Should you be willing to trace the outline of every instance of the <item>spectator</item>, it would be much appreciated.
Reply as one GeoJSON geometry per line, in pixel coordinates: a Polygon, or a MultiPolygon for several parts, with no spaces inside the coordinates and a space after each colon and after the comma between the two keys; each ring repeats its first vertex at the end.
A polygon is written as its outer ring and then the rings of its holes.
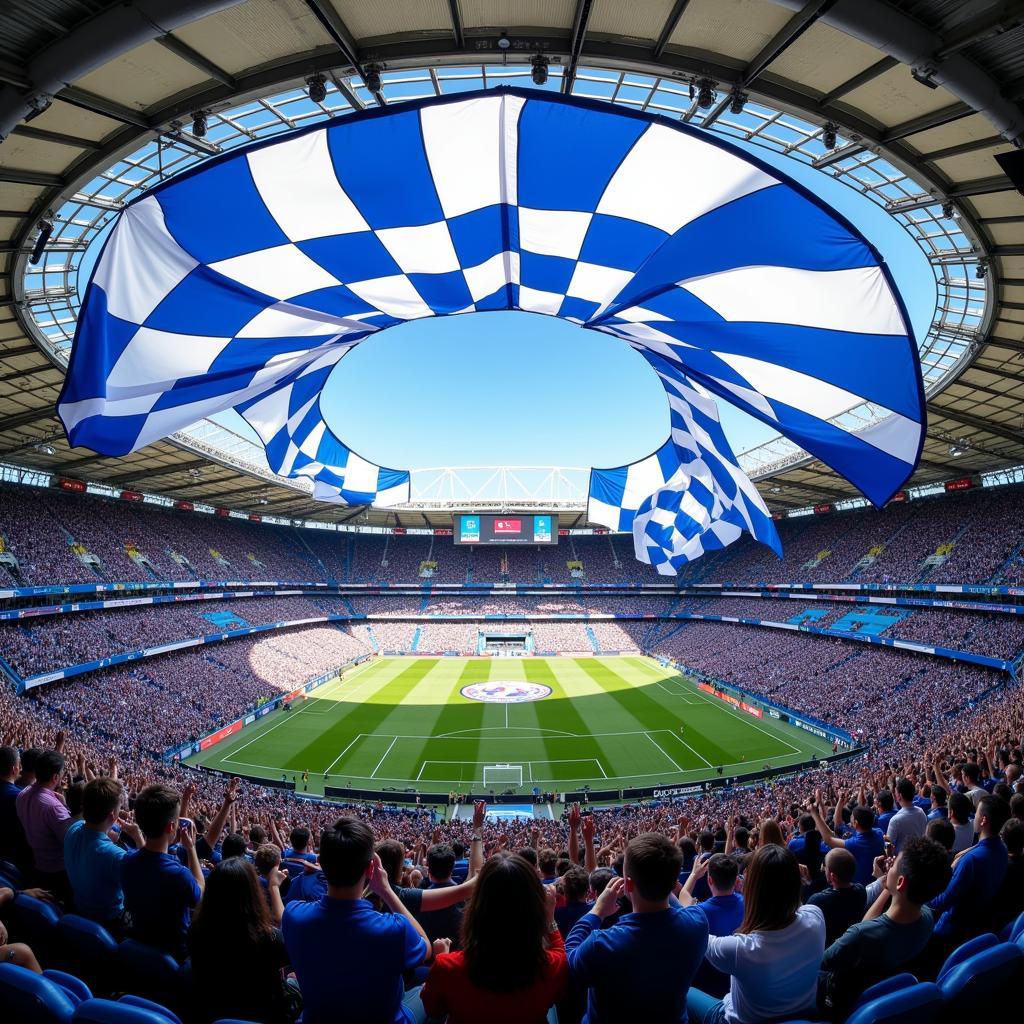
{"type": "Polygon", "coordinates": [[[933,930],[933,914],[926,904],[947,886],[951,874],[946,852],[938,843],[926,838],[908,838],[902,850],[886,871],[880,858],[878,872],[884,879],[883,888],[861,922],[852,926],[827,948],[822,963],[824,1005],[834,1020],[844,1020],[861,992],[884,978],[898,973],[901,967],[914,961],[927,946],[933,930]]]}
{"type": "Polygon", "coordinates": [[[1001,887],[1008,865],[1007,849],[1000,837],[1000,832],[1009,815],[1009,806],[998,797],[986,795],[976,806],[975,827],[980,838],[974,846],[958,855],[954,862],[952,878],[943,892],[930,901],[929,906],[938,916],[934,931],[936,938],[944,949],[935,951],[940,955],[977,933],[987,921],[994,908],[994,900],[1001,887]]]}
{"type": "Polygon", "coordinates": [[[26,840],[25,833],[17,813],[16,800],[22,788],[16,783],[21,771],[19,752],[15,746],[0,746],[0,860],[7,860],[13,863],[23,871],[28,872],[32,866],[31,851],[26,840]]]}
{"type": "Polygon", "coordinates": [[[463,918],[462,952],[448,952],[450,943],[442,940],[434,945],[439,953],[422,990],[422,1002],[430,1017],[445,1017],[449,1024],[474,1024],[482,1020],[494,1024],[544,1024],[548,1009],[562,996],[568,977],[564,945],[555,921],[556,887],[542,884],[531,864],[516,854],[498,852],[486,862],[463,918]]]}
{"type": "MultiPolygon", "coordinates": [[[[453,948],[457,949],[461,927],[463,910],[461,904],[457,903],[440,910],[420,910],[414,914],[432,944],[435,939],[446,938],[451,940],[453,948]]],[[[456,859],[450,844],[436,844],[431,846],[427,853],[428,884],[422,888],[428,891],[452,888],[457,884],[451,879],[456,859]]]]}
{"type": "MultiPolygon", "coordinates": [[[[224,860],[211,871],[188,937],[194,1005],[199,1009],[198,1022],[205,1024],[223,1018],[239,1018],[263,1024],[288,1024],[295,1019],[299,1006],[298,991],[284,982],[281,971],[289,962],[281,932],[275,927],[255,869],[244,857],[233,857],[224,860]]],[[[274,869],[269,882],[269,890],[280,901],[279,887],[284,877],[283,872],[274,869]]]]}
{"type": "Polygon", "coordinates": [[[563,939],[567,936],[579,918],[592,909],[592,905],[587,899],[589,888],[589,878],[586,871],[577,865],[572,865],[561,878],[560,883],[564,897],[564,904],[557,907],[555,913],[556,922],[563,939]]]}
{"type": "Polygon", "coordinates": [[[17,814],[32,853],[34,868],[33,877],[36,885],[54,892],[63,901],[70,901],[71,894],[64,863],[64,837],[71,823],[71,816],[63,799],[57,792],[64,767],[64,756],[57,750],[44,750],[37,757],[35,767],[35,782],[18,793],[16,800],[17,814]]]}
{"type": "Polygon", "coordinates": [[[187,955],[186,939],[191,911],[199,902],[205,882],[196,852],[194,823],[178,816],[182,799],[177,791],[163,784],[153,784],[143,789],[135,799],[134,814],[144,840],[144,846],[120,860],[121,884],[124,895],[124,905],[131,922],[129,933],[134,939],[163,950],[181,961],[187,955]],[[188,863],[188,868],[168,852],[174,837],[183,849],[188,863]]]}
{"type": "Polygon", "coordinates": [[[1008,854],[1008,862],[1005,876],[993,904],[994,908],[991,924],[993,931],[999,932],[1007,924],[1024,911],[1024,822],[1016,818],[1010,818],[1004,823],[1000,834],[1008,854]]]}
{"type": "Polygon", "coordinates": [[[113,841],[109,835],[119,818],[123,795],[123,786],[116,778],[100,776],[86,783],[83,794],[83,820],[72,822],[63,841],[65,865],[73,893],[76,912],[101,924],[116,937],[122,937],[124,932],[124,898],[121,886],[121,860],[128,854],[122,842],[127,837],[138,850],[144,841],[138,826],[125,820],[120,821],[118,842],[113,841]]]}
{"type": "Polygon", "coordinates": [[[818,907],[822,912],[826,925],[826,947],[830,945],[852,925],[862,919],[866,906],[866,894],[864,886],[854,881],[857,870],[856,860],[849,850],[836,848],[829,851],[825,859],[825,872],[829,888],[813,895],[808,901],[810,905],[818,907]]]}
{"type": "Polygon", "coordinates": [[[897,781],[896,794],[900,809],[891,819],[885,832],[888,841],[892,844],[895,853],[899,853],[908,838],[919,838],[924,836],[927,826],[928,817],[924,811],[914,803],[916,790],[913,782],[906,777],[897,781]]]}
{"type": "MultiPolygon", "coordinates": [[[[739,867],[733,857],[722,854],[714,854],[711,858],[696,865],[692,876],[706,874],[711,894],[710,898],[696,905],[708,920],[709,936],[733,935],[742,923],[744,912],[743,896],[735,892],[739,867]]],[[[693,987],[716,998],[724,997],[729,988],[729,976],[713,967],[705,958],[694,979],[693,987]]],[[[694,884],[688,880],[683,892],[690,890],[694,884]]],[[[686,903],[686,897],[681,893],[680,902],[686,903]]]]}
{"type": "Polygon", "coordinates": [[[587,1024],[607,1024],[631,1019],[657,1021],[684,1020],[687,994],[707,945],[708,926],[706,917],[694,907],[671,906],[669,900],[681,871],[682,853],[664,834],[646,833],[631,839],[627,846],[623,866],[624,877],[612,879],[600,894],[592,910],[579,919],[566,941],[571,976],[588,989],[587,1024]],[[602,923],[616,912],[619,896],[624,893],[633,906],[614,926],[602,929],[602,923]]]}
{"type": "Polygon", "coordinates": [[[691,990],[686,1007],[693,1024],[747,1024],[806,1016],[815,1007],[818,972],[824,950],[825,926],[823,915],[817,907],[800,905],[801,877],[795,854],[784,848],[773,845],[759,848],[750,859],[745,875],[744,896],[745,914],[737,935],[709,938],[706,956],[711,965],[731,976],[730,990],[720,1002],[697,989],[691,990]]]}
{"type": "Polygon", "coordinates": [[[954,855],[968,849],[974,844],[975,832],[973,816],[973,805],[970,800],[965,794],[958,792],[952,792],[948,799],[949,820],[953,823],[955,838],[952,850],[954,855]]]}
{"type": "Polygon", "coordinates": [[[403,973],[430,959],[433,951],[424,931],[395,894],[373,848],[373,832],[366,823],[355,818],[340,818],[320,835],[319,860],[327,882],[327,893],[316,903],[293,901],[285,908],[282,933],[302,991],[304,1024],[334,1024],[343,1006],[346,1022],[412,1022],[412,1014],[403,1004],[403,973]],[[379,914],[362,895],[367,885],[391,913],[379,914]],[[343,957],[335,956],[338,949],[346,951],[343,957]]]}
{"type": "Polygon", "coordinates": [[[874,860],[884,853],[884,840],[881,832],[874,825],[874,815],[868,807],[858,806],[854,808],[851,817],[855,833],[846,839],[838,838],[827,827],[822,819],[819,805],[820,801],[815,801],[808,806],[825,844],[833,848],[845,848],[854,856],[857,866],[854,881],[864,886],[871,880],[874,860]]]}

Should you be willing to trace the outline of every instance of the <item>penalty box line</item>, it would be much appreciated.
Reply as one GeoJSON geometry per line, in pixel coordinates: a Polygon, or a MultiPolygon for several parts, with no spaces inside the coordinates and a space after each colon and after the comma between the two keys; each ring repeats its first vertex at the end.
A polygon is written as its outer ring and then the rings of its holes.
{"type": "MultiPolygon", "coordinates": [[[[609,778],[601,762],[596,758],[584,758],[580,759],[546,759],[539,761],[523,761],[514,763],[526,767],[529,778],[523,781],[532,783],[534,780],[533,769],[534,764],[550,765],[563,764],[591,764],[595,765],[603,778],[609,778]]],[[[493,766],[494,761],[476,761],[442,760],[429,759],[423,761],[414,781],[422,781],[422,775],[428,765],[493,766]]],[[[475,779],[472,781],[482,781],[482,772],[480,780],[475,779]]],[[[439,781],[452,781],[450,780],[435,780],[439,781]]],[[[549,782],[558,780],[544,780],[549,782]]]]}

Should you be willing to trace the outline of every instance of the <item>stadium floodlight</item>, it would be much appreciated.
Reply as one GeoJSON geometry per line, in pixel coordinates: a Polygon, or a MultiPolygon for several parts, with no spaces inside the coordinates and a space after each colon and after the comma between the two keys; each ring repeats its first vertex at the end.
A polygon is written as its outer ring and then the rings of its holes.
{"type": "Polygon", "coordinates": [[[326,79],[324,75],[318,73],[309,77],[306,82],[309,99],[318,105],[324,102],[327,94],[326,79]]]}
{"type": "MultiPolygon", "coordinates": [[[[835,469],[879,506],[904,485],[918,461],[925,416],[918,354],[889,270],[858,230],[784,172],[755,160],[738,145],[676,120],[537,89],[504,88],[426,99],[309,127],[236,149],[144,193],[123,209],[98,259],[85,297],[58,411],[72,444],[120,457],[230,407],[260,436],[271,472],[310,482],[315,499],[354,506],[392,507],[409,501],[410,473],[370,463],[351,450],[321,415],[318,398],[341,357],[371,335],[412,319],[505,308],[550,314],[619,340],[642,354],[662,385],[671,414],[672,436],[646,460],[591,473],[587,517],[592,524],[633,533],[635,555],[668,576],[705,552],[736,542],[744,532],[778,550],[781,544],[764,500],[740,467],[722,429],[717,402],[727,400],[835,469]],[[867,445],[839,417],[846,409],[870,401],[889,422],[867,445]],[[571,209],[563,202],[565,180],[573,181],[571,209]],[[678,167],[687,168],[686,189],[679,189],[678,167]],[[512,216],[520,227],[511,239],[506,227],[512,216]]],[[[383,407],[394,400],[390,380],[381,381],[383,407]]]]}
{"type": "Polygon", "coordinates": [[[697,80],[698,98],[698,106],[702,109],[708,109],[714,104],[716,97],[716,89],[717,83],[711,78],[705,77],[697,80]]]}
{"type": "Polygon", "coordinates": [[[379,94],[382,89],[382,82],[381,73],[383,69],[382,65],[374,63],[369,63],[365,68],[364,82],[368,90],[373,94],[379,94]]]}
{"type": "Polygon", "coordinates": [[[541,53],[537,53],[531,60],[531,75],[533,83],[538,86],[544,86],[548,80],[549,59],[541,53]]]}
{"type": "Polygon", "coordinates": [[[747,93],[742,90],[737,86],[730,92],[730,112],[735,115],[742,114],[749,97],[747,93]]]}
{"type": "Polygon", "coordinates": [[[986,257],[982,257],[977,262],[975,270],[976,279],[983,280],[987,278],[989,266],[989,259],[986,257]]]}
{"type": "Polygon", "coordinates": [[[830,151],[835,150],[837,143],[838,126],[833,122],[829,121],[824,125],[822,135],[822,141],[825,148],[830,151]]]}
{"type": "Polygon", "coordinates": [[[28,262],[34,266],[38,264],[49,241],[54,229],[54,222],[50,219],[44,219],[39,222],[39,233],[36,239],[28,262]]]}
{"type": "Polygon", "coordinates": [[[207,121],[208,115],[206,111],[202,110],[197,110],[192,113],[192,123],[191,130],[193,135],[197,138],[205,138],[207,131],[207,121]]]}

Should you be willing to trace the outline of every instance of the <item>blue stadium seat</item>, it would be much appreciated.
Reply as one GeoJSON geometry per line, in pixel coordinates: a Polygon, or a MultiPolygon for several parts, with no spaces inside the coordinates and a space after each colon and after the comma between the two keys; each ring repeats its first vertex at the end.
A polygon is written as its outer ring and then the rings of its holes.
{"type": "Polygon", "coordinates": [[[150,1010],[157,1013],[164,1015],[171,1024],[182,1024],[181,1020],[176,1014],[166,1007],[162,1005],[134,994],[125,994],[120,997],[119,1003],[150,1010]]]}
{"type": "Polygon", "coordinates": [[[122,976],[132,979],[132,988],[136,993],[159,1003],[165,1003],[175,1006],[182,1000],[184,988],[182,974],[178,964],[172,957],[160,950],[134,940],[129,939],[121,942],[117,952],[117,963],[122,976]]]}
{"type": "Polygon", "coordinates": [[[34,1024],[70,1024],[78,1002],[77,997],[57,983],[19,966],[4,963],[0,965],[0,1007],[4,1008],[4,1021],[25,1021],[34,1024]]]}
{"type": "Polygon", "coordinates": [[[56,941],[56,927],[61,914],[58,908],[52,903],[32,897],[24,893],[19,893],[11,905],[9,928],[12,940],[26,943],[32,947],[33,951],[41,961],[47,958],[53,951],[56,941]]]}
{"type": "Polygon", "coordinates": [[[71,1019],[74,1024],[176,1024],[181,1024],[177,1017],[155,1004],[151,1003],[145,1006],[137,1005],[123,1001],[115,1002],[103,999],[93,999],[79,1005],[71,1019]]]}
{"type": "Polygon", "coordinates": [[[1015,942],[1022,936],[1024,936],[1024,911],[1018,917],[1006,925],[999,935],[1000,940],[1004,942],[1015,942]]]}
{"type": "Polygon", "coordinates": [[[9,886],[17,890],[24,888],[24,878],[22,873],[18,867],[11,862],[5,860],[0,862],[0,873],[12,884],[9,886]]]}
{"type": "Polygon", "coordinates": [[[43,973],[43,977],[63,988],[79,1003],[92,998],[92,993],[88,985],[79,978],[62,970],[52,969],[45,969],[43,973]]]}
{"type": "Polygon", "coordinates": [[[962,944],[951,952],[938,974],[936,981],[940,985],[945,977],[959,964],[982,952],[999,944],[999,940],[993,933],[986,933],[975,937],[962,944]]]}
{"type": "Polygon", "coordinates": [[[97,923],[75,914],[69,913],[62,916],[55,927],[59,962],[94,986],[101,989],[113,979],[118,948],[117,943],[107,930],[97,923]]]}
{"type": "Polygon", "coordinates": [[[1003,943],[992,947],[955,966],[942,981],[940,987],[949,1017],[965,1017],[973,1012],[979,996],[983,994],[987,1005],[999,1005],[999,998],[1013,986],[1024,971],[1024,952],[1015,944],[1003,943]]]}
{"type": "Polygon", "coordinates": [[[880,997],[859,1007],[848,1019],[846,1024],[933,1024],[943,1010],[942,994],[934,983],[922,983],[880,997]]]}
{"type": "Polygon", "coordinates": [[[881,981],[865,990],[852,1008],[855,1010],[867,1003],[886,995],[912,987],[918,983],[916,977],[908,972],[904,972],[881,981]]]}

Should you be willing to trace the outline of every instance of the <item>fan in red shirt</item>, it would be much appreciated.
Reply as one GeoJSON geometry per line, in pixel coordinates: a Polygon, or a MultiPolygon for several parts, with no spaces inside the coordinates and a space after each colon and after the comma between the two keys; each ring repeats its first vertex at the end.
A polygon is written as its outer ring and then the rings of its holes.
{"type": "Polygon", "coordinates": [[[447,1018],[448,1024],[477,1024],[485,1019],[490,1024],[544,1024],[549,1008],[563,995],[569,978],[563,941],[554,920],[557,887],[542,885],[533,866],[518,854],[498,853],[485,863],[462,920],[462,951],[437,954],[420,996],[430,1018],[447,1018]]]}

